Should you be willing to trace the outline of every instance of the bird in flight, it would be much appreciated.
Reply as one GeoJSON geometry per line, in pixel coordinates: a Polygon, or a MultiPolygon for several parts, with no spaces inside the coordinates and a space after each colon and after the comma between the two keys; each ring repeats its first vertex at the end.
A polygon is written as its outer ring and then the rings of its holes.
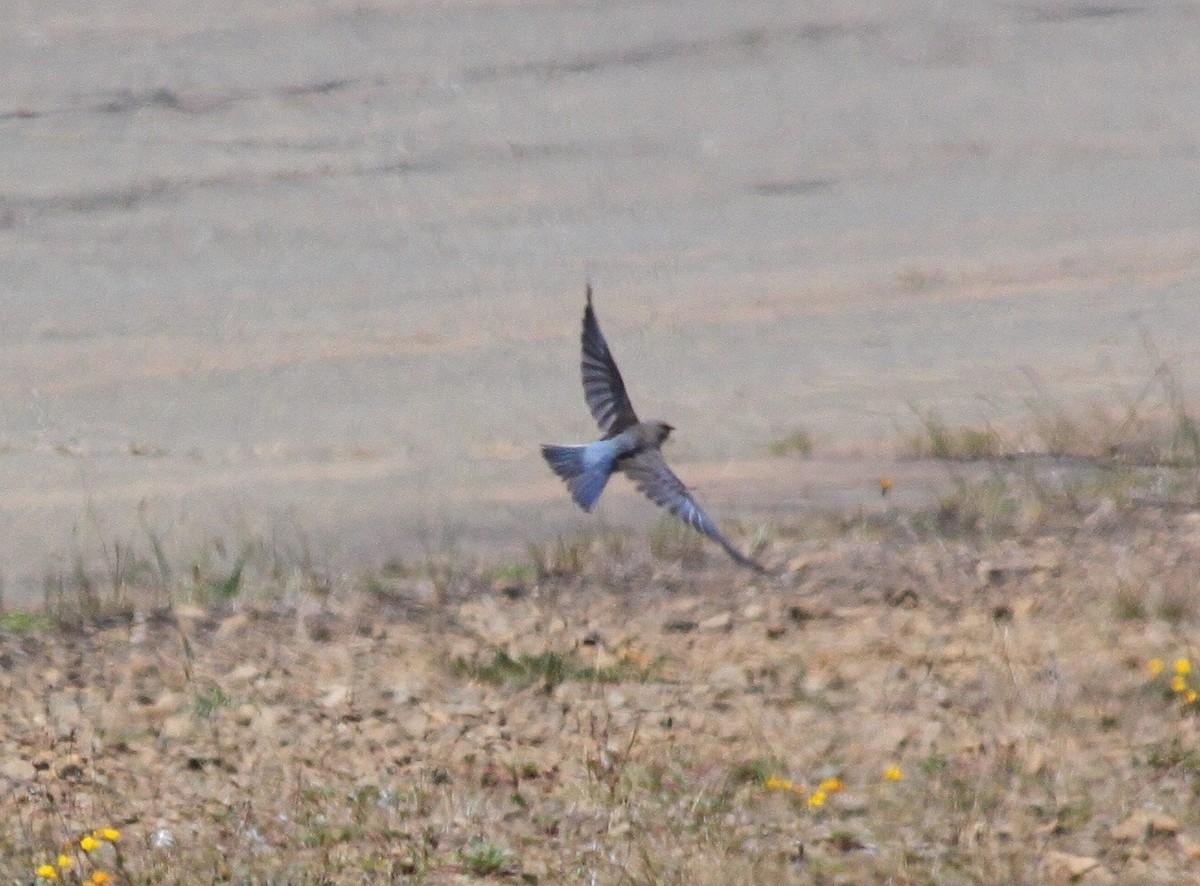
{"type": "Polygon", "coordinates": [[[586,402],[603,435],[601,439],[582,445],[541,445],[542,454],[555,473],[565,481],[574,500],[585,512],[590,512],[613,472],[622,471],[651,500],[718,543],[740,565],[762,572],[763,567],[737,550],[703,511],[688,489],[670,469],[662,456],[661,447],[674,428],[663,421],[639,421],[628,396],[623,380],[600,328],[592,304],[592,291],[589,283],[586,292],[587,299],[582,326],[582,378],[586,402]]]}

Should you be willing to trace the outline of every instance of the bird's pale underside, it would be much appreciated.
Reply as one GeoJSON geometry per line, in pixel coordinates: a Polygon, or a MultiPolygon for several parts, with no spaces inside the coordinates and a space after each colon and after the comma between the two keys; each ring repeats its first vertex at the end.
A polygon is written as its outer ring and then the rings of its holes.
{"type": "Polygon", "coordinates": [[[704,512],[687,488],[665,463],[660,447],[674,428],[662,421],[640,421],[633,408],[620,373],[596,318],[589,284],[582,328],[582,378],[586,402],[603,435],[601,439],[588,444],[571,446],[543,445],[541,452],[554,471],[566,482],[574,500],[586,511],[591,510],[613,472],[622,471],[651,500],[715,541],[739,564],[761,572],[761,565],[739,552],[704,512]]]}

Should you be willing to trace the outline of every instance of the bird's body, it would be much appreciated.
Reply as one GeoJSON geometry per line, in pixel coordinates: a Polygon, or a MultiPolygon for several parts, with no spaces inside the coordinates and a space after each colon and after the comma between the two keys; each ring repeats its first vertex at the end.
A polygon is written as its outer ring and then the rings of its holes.
{"type": "Polygon", "coordinates": [[[602,493],[611,474],[617,471],[625,473],[646,496],[717,542],[740,564],[761,571],[760,565],[741,554],[715,526],[695,501],[688,489],[668,467],[661,453],[661,447],[674,428],[663,421],[639,421],[626,393],[623,381],[596,319],[589,285],[582,329],[582,370],[585,398],[596,421],[604,435],[601,439],[582,445],[542,445],[542,454],[551,467],[567,484],[573,498],[585,511],[590,511],[602,493]]]}
{"type": "Polygon", "coordinates": [[[574,499],[586,511],[590,511],[603,490],[609,476],[615,471],[624,471],[640,453],[660,449],[672,429],[670,425],[655,421],[636,424],[611,437],[606,437],[588,444],[567,446],[547,444],[542,447],[543,455],[554,470],[566,481],[574,499]]]}

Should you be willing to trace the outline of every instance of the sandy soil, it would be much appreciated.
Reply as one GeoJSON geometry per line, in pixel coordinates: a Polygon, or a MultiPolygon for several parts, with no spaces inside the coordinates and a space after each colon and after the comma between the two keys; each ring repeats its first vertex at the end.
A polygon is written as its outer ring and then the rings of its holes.
{"type": "MultiPolygon", "coordinates": [[[[16,2],[0,4],[0,247],[5,261],[0,332],[0,568],[8,601],[37,599],[45,574],[116,543],[155,535],[176,564],[192,562],[213,544],[276,539],[347,571],[452,542],[472,551],[511,550],[585,525],[537,459],[536,443],[591,435],[577,380],[577,328],[584,278],[595,280],[600,313],[639,407],[680,427],[671,456],[719,518],[748,521],[809,507],[815,487],[868,499],[877,469],[853,454],[885,455],[911,403],[963,421],[1011,419],[1034,393],[1058,404],[1131,401],[1155,369],[1139,338],[1144,329],[1187,382],[1200,366],[1196,255],[1200,89],[1195,5],[839,3],[835,9],[773,2],[655,3],[219,4],[101,2],[69,10],[16,2]],[[780,471],[767,500],[739,479],[763,471],[766,445],[801,426],[813,433],[823,466],[780,471]]],[[[606,518],[645,527],[654,517],[633,492],[614,490],[606,518]]]]}
{"type": "Polygon", "coordinates": [[[1194,700],[1200,523],[1193,508],[1135,507],[1104,495],[1050,497],[1010,488],[1000,501],[984,483],[964,490],[955,507],[777,526],[762,550],[769,576],[738,570],[682,533],[661,536],[648,560],[633,533],[605,532],[544,549],[540,571],[526,563],[480,572],[449,560],[374,575],[355,594],[330,594],[305,573],[248,579],[227,600],[160,608],[166,590],[145,578],[63,597],[38,621],[6,617],[0,639],[0,878],[18,883],[62,852],[73,871],[105,870],[121,882],[510,883],[1180,884],[1200,878],[1200,705],[1194,700]],[[77,841],[104,827],[121,835],[85,853],[77,841]]]}

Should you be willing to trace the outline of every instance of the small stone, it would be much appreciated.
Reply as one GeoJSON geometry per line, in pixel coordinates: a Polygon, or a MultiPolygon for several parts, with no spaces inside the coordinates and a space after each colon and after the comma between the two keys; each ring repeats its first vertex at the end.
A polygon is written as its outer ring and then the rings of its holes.
{"type": "Polygon", "coordinates": [[[76,781],[82,778],[86,770],[87,762],[80,754],[71,754],[60,760],[56,761],[55,772],[60,779],[76,781]]]}
{"type": "Polygon", "coordinates": [[[184,738],[193,732],[194,720],[190,713],[178,713],[166,718],[159,730],[159,737],[164,739],[175,740],[184,738]]]}
{"type": "Polygon", "coordinates": [[[741,689],[745,686],[746,680],[743,668],[734,664],[724,664],[713,670],[709,677],[709,683],[714,690],[721,691],[728,691],[741,689]]]}
{"type": "Polygon", "coordinates": [[[12,758],[0,763],[0,776],[14,782],[32,781],[36,775],[35,767],[29,761],[18,758],[12,758]]]}
{"type": "Polygon", "coordinates": [[[236,636],[244,631],[248,626],[250,622],[250,617],[248,613],[244,611],[240,611],[231,615],[222,621],[216,631],[216,635],[223,638],[236,636]]]}
{"type": "Polygon", "coordinates": [[[976,570],[976,574],[979,584],[984,585],[996,585],[1002,583],[1004,579],[1005,572],[1003,568],[992,562],[987,560],[981,560],[977,565],[976,570]]]}
{"type": "Polygon", "coordinates": [[[415,741],[421,741],[425,739],[430,727],[430,718],[422,710],[415,708],[399,719],[398,725],[402,732],[409,738],[415,741]]]}
{"type": "Polygon", "coordinates": [[[344,620],[337,614],[327,609],[321,609],[304,615],[301,620],[305,633],[309,639],[315,642],[329,642],[344,624],[344,620]]]}
{"type": "Polygon", "coordinates": [[[728,612],[723,612],[700,621],[698,627],[702,630],[708,631],[723,630],[727,630],[730,626],[732,622],[732,615],[728,612]]]}
{"type": "Polygon", "coordinates": [[[972,656],[965,643],[960,642],[949,642],[941,651],[940,657],[943,662],[956,662],[968,660],[972,656]]]}
{"type": "Polygon", "coordinates": [[[281,726],[288,722],[289,716],[287,709],[280,705],[261,707],[252,723],[252,727],[258,735],[267,738],[274,738],[279,731],[281,726]]]}
{"type": "Polygon", "coordinates": [[[785,568],[786,572],[793,574],[799,573],[808,569],[813,564],[813,557],[807,554],[803,554],[790,559],[785,568]]]}
{"type": "Polygon", "coordinates": [[[341,684],[337,684],[330,687],[319,700],[319,704],[326,709],[338,707],[348,702],[352,695],[352,691],[351,687],[341,684]]]}
{"type": "Polygon", "coordinates": [[[1178,840],[1180,848],[1186,857],[1191,860],[1200,860],[1200,842],[1189,836],[1185,835],[1179,835],[1178,840]]]}
{"type": "Polygon", "coordinates": [[[1048,851],[1043,858],[1043,863],[1049,882],[1056,884],[1066,884],[1077,882],[1079,878],[1100,867],[1100,860],[1093,857],[1079,856],[1057,851],[1048,851]]]}
{"type": "Polygon", "coordinates": [[[870,806],[865,795],[848,792],[833,794],[833,804],[842,814],[852,816],[864,816],[869,812],[870,806]]]}
{"type": "Polygon", "coordinates": [[[1135,812],[1122,822],[1111,829],[1110,836],[1114,840],[1122,842],[1137,842],[1145,837],[1150,827],[1150,816],[1145,812],[1140,810],[1135,812]]]}
{"type": "Polygon", "coordinates": [[[1172,836],[1178,833],[1180,829],[1179,821],[1172,816],[1162,813],[1154,813],[1149,816],[1149,832],[1151,836],[1160,835],[1172,836]]]}
{"type": "Polygon", "coordinates": [[[1094,530],[1111,528],[1115,523],[1118,515],[1118,511],[1114,501],[1110,498],[1105,498],[1094,510],[1083,519],[1082,523],[1085,528],[1094,530]]]}
{"type": "Polygon", "coordinates": [[[671,619],[666,622],[663,627],[664,632],[673,633],[688,633],[696,629],[697,624],[694,620],[688,619],[671,619]]]}
{"type": "Polygon", "coordinates": [[[59,692],[51,696],[48,703],[49,716],[57,738],[62,739],[70,738],[82,723],[82,713],[78,702],[73,693],[59,692]]]}
{"type": "Polygon", "coordinates": [[[260,675],[260,671],[254,664],[247,663],[238,666],[228,673],[225,678],[226,684],[232,688],[248,686],[260,675]]]}
{"type": "Polygon", "coordinates": [[[1046,755],[1037,747],[1027,749],[1021,756],[1021,765],[1023,774],[1029,777],[1036,777],[1045,771],[1047,767],[1046,755]]]}
{"type": "Polygon", "coordinates": [[[199,621],[207,618],[208,613],[202,608],[193,604],[183,604],[175,607],[174,614],[178,620],[199,621]]]}

